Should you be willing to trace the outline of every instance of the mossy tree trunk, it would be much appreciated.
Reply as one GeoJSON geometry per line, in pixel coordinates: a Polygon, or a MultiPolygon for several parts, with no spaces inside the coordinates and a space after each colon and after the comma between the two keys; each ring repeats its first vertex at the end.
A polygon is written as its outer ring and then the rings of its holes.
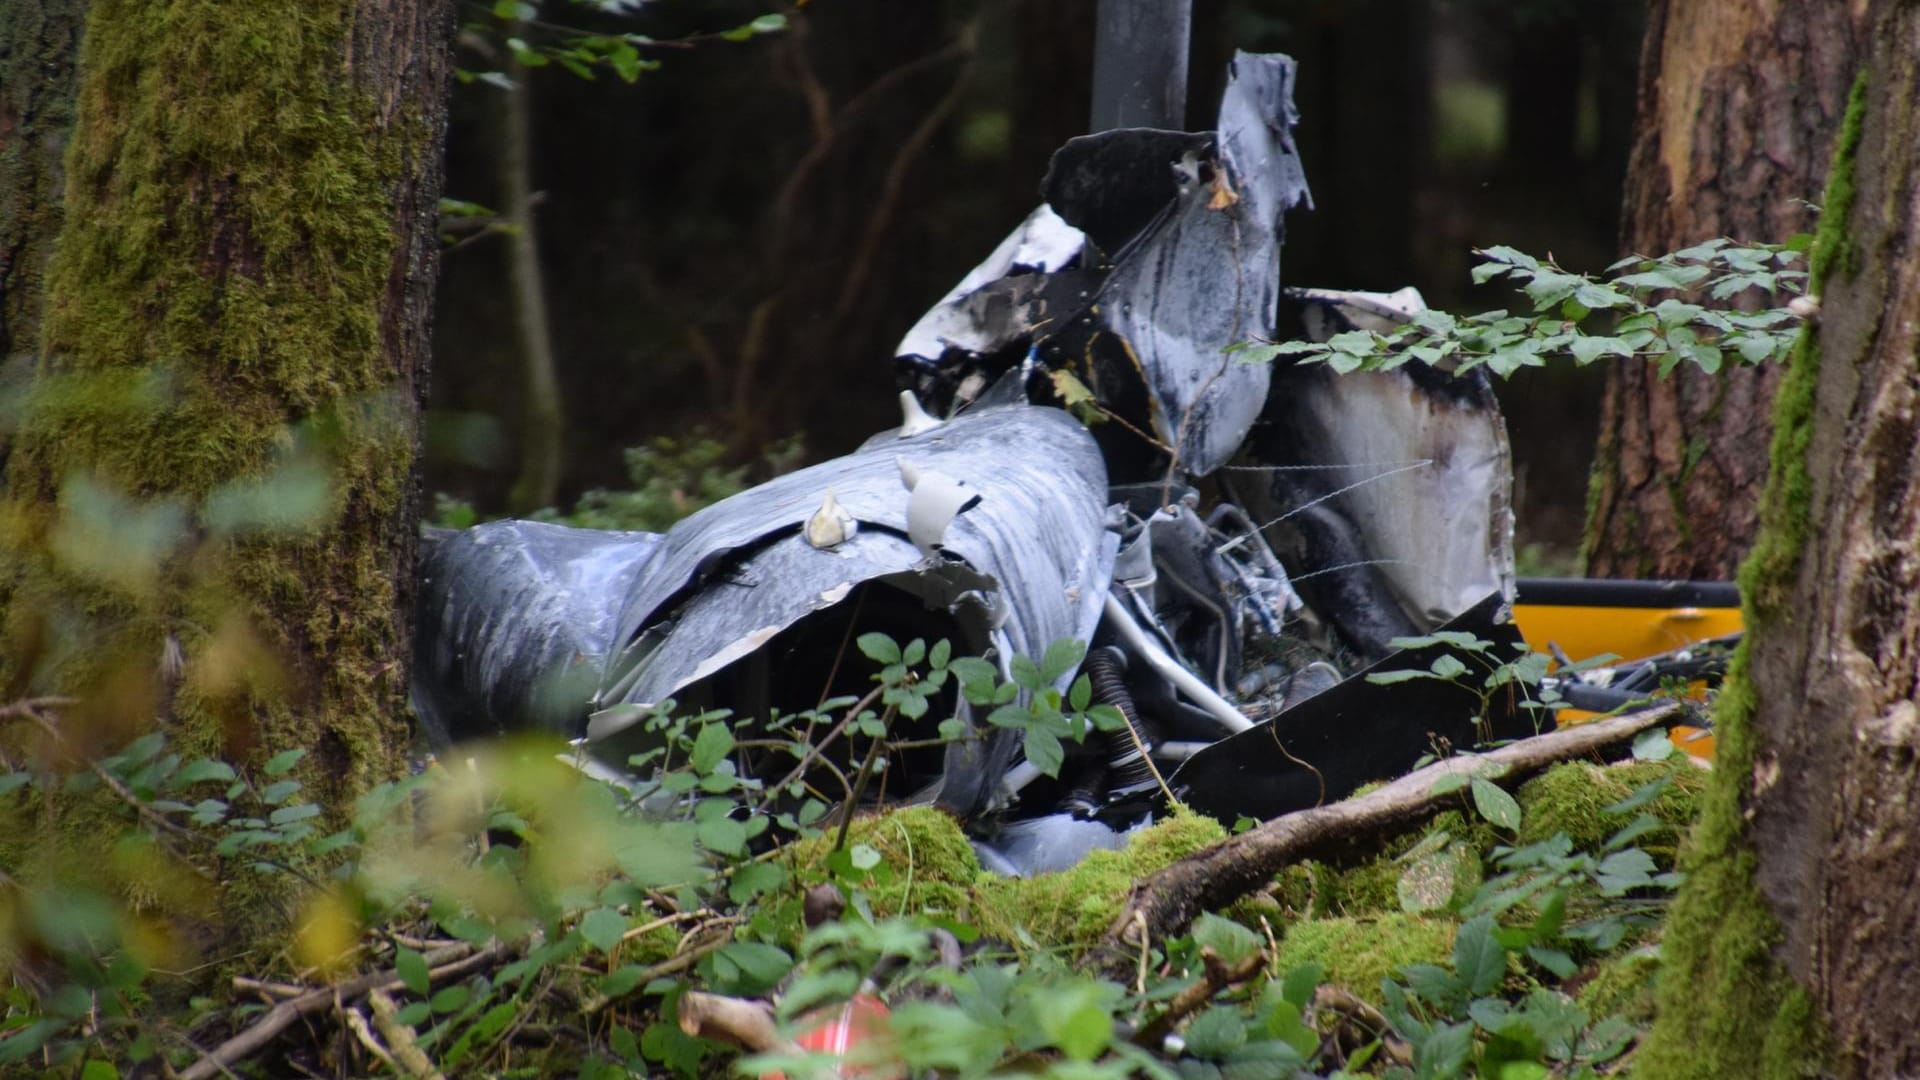
{"type": "Polygon", "coordinates": [[[1920,252],[1920,2],[1877,0],[1868,62],[1843,127],[1815,248],[1814,279],[1822,310],[1804,337],[1780,388],[1759,539],[1741,575],[1750,635],[1719,704],[1720,755],[1664,943],[1660,1019],[1636,1076],[1910,1076],[1920,1074],[1920,1029],[1913,1024],[1914,987],[1920,986],[1920,845],[1913,841],[1920,810],[1920,559],[1920,252]]]}
{"type": "Polygon", "coordinates": [[[62,754],[96,753],[158,724],[185,753],[217,753],[243,764],[285,747],[308,747],[307,796],[331,804],[405,765],[405,614],[415,536],[418,411],[426,380],[452,12],[449,0],[313,0],[236,4],[207,0],[94,0],[81,45],[76,117],[66,158],[65,217],[47,273],[38,359],[8,462],[0,539],[5,584],[0,672],[9,690],[71,694],[82,700],[63,714],[62,754]]]}
{"type": "MultiPolygon", "coordinates": [[[[1721,235],[1748,242],[1778,242],[1810,229],[1849,86],[1867,45],[1860,4],[1827,0],[1654,0],[1649,9],[1642,55],[1636,140],[1628,168],[1621,243],[1627,252],[1654,256],[1721,235]]],[[[1766,469],[1768,419],[1780,369],[1743,367],[1708,376],[1688,365],[1662,380],[1649,361],[1628,361],[1609,370],[1592,479],[1585,551],[1590,574],[1609,577],[1731,578],[1752,542],[1766,469]]]]}
{"type": "MultiPolygon", "coordinates": [[[[61,160],[72,119],[75,57],[85,11],[84,0],[0,0],[0,363],[12,366],[30,364],[38,341],[43,277],[51,243],[59,227],[61,160]]],[[[5,431],[0,429],[0,465],[5,461],[5,431]]]]}

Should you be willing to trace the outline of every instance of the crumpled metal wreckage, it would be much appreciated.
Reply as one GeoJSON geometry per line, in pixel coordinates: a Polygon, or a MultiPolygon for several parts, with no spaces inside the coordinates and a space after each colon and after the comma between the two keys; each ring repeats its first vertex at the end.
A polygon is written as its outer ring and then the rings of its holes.
{"type": "Polygon", "coordinates": [[[413,700],[434,745],[530,727],[574,738],[594,769],[617,777],[649,735],[638,719],[669,698],[681,709],[729,708],[739,717],[798,712],[869,685],[873,668],[848,646],[855,632],[951,641],[957,655],[986,655],[1007,675],[1014,655],[1037,657],[1057,638],[1084,640],[1095,699],[1119,707],[1133,731],[1091,734],[1052,778],[1022,760],[1021,732],[988,726],[952,688],[920,724],[955,716],[969,736],[886,760],[887,796],[941,805],[966,823],[988,867],[1021,874],[1064,868],[1163,810],[1160,776],[1185,803],[1229,822],[1333,801],[1440,748],[1530,731],[1532,720],[1443,679],[1376,685],[1367,674],[1434,663],[1445,644],[1401,653],[1392,639],[1453,627],[1487,640],[1517,641],[1505,614],[1513,595],[1509,462],[1503,422],[1483,372],[1450,373],[1413,362],[1394,371],[1337,376],[1324,366],[1242,362],[1231,346],[1396,324],[1421,309],[1418,295],[1280,289],[1284,214],[1311,201],[1293,140],[1292,60],[1241,53],[1232,62],[1215,132],[1119,129],[1072,140],[1053,157],[1039,208],[906,335],[895,362],[906,419],[850,454],[789,474],[696,512],[662,535],[581,530],[523,521],[494,522],[432,540],[422,558],[413,700]]]}

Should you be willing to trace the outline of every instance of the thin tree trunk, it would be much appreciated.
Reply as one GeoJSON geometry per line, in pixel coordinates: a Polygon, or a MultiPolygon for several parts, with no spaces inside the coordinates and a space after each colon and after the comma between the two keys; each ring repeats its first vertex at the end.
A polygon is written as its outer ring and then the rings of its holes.
{"type": "Polygon", "coordinates": [[[563,465],[564,412],[550,330],[533,204],[532,167],[533,148],[531,71],[516,63],[511,66],[516,86],[506,94],[501,175],[508,219],[511,223],[509,266],[515,322],[525,376],[526,398],[522,415],[520,473],[509,495],[509,511],[522,514],[557,505],[563,465]]]}
{"type": "MultiPolygon", "coordinates": [[[[426,385],[452,9],[447,0],[335,0],[234,5],[210,0],[94,0],[86,25],[59,243],[47,273],[42,357],[7,466],[0,576],[13,584],[0,611],[0,673],[10,685],[72,693],[84,702],[62,716],[67,751],[94,752],[160,724],[184,753],[220,753],[245,764],[280,748],[307,747],[305,797],[333,806],[405,762],[406,627],[418,502],[414,475],[420,399],[426,385]]],[[[0,846],[30,842],[11,830],[0,846]]]]}
{"type": "MultiPolygon", "coordinates": [[[[1640,78],[1638,133],[1628,171],[1621,244],[1628,253],[1656,255],[1718,236],[1749,242],[1779,242],[1809,230],[1848,90],[1866,45],[1860,3],[1835,0],[1653,0],[1648,15],[1640,78]]],[[[1648,362],[1632,361],[1610,369],[1592,478],[1585,550],[1589,572],[1597,576],[1730,578],[1753,540],[1759,494],[1765,478],[1768,417],[1780,376],[1778,367],[1736,369],[1709,376],[1685,366],[1663,381],[1648,362]]]]}
{"type": "Polygon", "coordinates": [[[1920,970],[1920,847],[1913,839],[1920,812],[1920,573],[1920,379],[1920,61],[1920,3],[1880,0],[1869,59],[1835,159],[1813,267],[1822,307],[1782,382],[1760,537],[1742,576],[1751,634],[1722,700],[1718,765],[1667,935],[1659,1024],[1636,1076],[1824,1075],[1860,1077],[1920,1076],[1920,1030],[1912,1023],[1920,970]]]}

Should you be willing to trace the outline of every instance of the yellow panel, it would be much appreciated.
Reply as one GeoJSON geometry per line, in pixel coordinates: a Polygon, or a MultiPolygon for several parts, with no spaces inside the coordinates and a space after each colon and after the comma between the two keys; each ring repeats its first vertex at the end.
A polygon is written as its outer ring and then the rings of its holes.
{"type": "MultiPolygon", "coordinates": [[[[1650,608],[1517,604],[1514,618],[1531,650],[1546,652],[1551,641],[1574,661],[1611,652],[1626,661],[1665,653],[1698,642],[1738,632],[1744,627],[1738,608],[1650,608]]],[[[1677,747],[1697,759],[1712,760],[1716,742],[1711,732],[1687,726],[1675,726],[1669,734],[1677,747]]],[[[1561,727],[1598,718],[1601,714],[1566,708],[1555,715],[1561,727]]]]}
{"type": "Polygon", "coordinates": [[[1516,604],[1514,617],[1529,648],[1543,652],[1554,642],[1574,661],[1611,652],[1624,660],[1634,660],[1682,648],[1689,644],[1741,631],[1741,614],[1737,608],[1650,608],[1516,604]]]}

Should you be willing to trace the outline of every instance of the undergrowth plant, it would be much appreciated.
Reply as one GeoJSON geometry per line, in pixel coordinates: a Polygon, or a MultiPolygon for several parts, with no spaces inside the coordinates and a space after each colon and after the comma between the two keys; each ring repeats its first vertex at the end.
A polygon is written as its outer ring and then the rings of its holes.
{"type": "MultiPolygon", "coordinates": [[[[788,1038],[826,1021],[853,995],[881,994],[892,1008],[882,1037],[858,1044],[850,1058],[777,1049],[741,1061],[749,1074],[828,1075],[863,1064],[894,1074],[1224,1078],[1590,1075],[1632,1044],[1633,1025],[1590,1015],[1552,983],[1643,936],[1673,883],[1634,842],[1652,826],[1642,810],[1661,788],[1648,784],[1607,812],[1635,816],[1592,851],[1576,851],[1564,835],[1536,844],[1493,847],[1480,888],[1408,910],[1459,920],[1450,964],[1412,965],[1387,982],[1373,1007],[1310,964],[1278,968],[1271,924],[1205,913],[1185,936],[1154,943],[1125,984],[1086,971],[1060,943],[991,941],[959,910],[877,911],[872,897],[916,873],[914,862],[859,839],[834,844],[835,818],[856,800],[853,776],[833,792],[750,774],[739,765],[789,724],[756,731],[715,712],[681,718],[659,711],[659,751],[640,757],[644,781],[601,782],[571,764],[578,750],[539,740],[469,749],[365,795],[346,821],[329,823],[286,776],[298,752],[279,755],[251,777],[211,759],[182,760],[151,735],[69,779],[20,770],[6,774],[7,799],[70,783],[115,784],[126,792],[127,834],[178,849],[171,871],[247,872],[293,886],[285,951],[255,961],[229,990],[166,1005],[178,981],[142,952],[140,917],[120,895],[76,885],[8,909],[10,989],[0,1059],[99,1078],[160,1058],[185,1075],[225,1039],[268,1021],[275,1005],[321,996],[314,1021],[347,1042],[290,1038],[273,1052],[315,1069],[330,1052],[403,1073],[409,1059],[449,1075],[711,1075],[732,1050],[681,1030],[678,1005],[694,992],[774,1001],[773,1014],[788,1038]],[[798,897],[826,887],[845,899],[844,912],[801,927],[798,897]],[[34,979],[22,978],[27,954],[39,955],[34,979]]],[[[944,650],[870,636],[860,648],[882,665],[872,693],[796,723],[879,721],[873,739],[889,735],[885,713],[926,715],[947,680],[974,678],[973,696],[1084,734],[1096,725],[1068,692],[1030,692],[1051,669],[1076,662],[1079,649],[1062,644],[1004,685],[944,650]]],[[[1488,808],[1463,791],[1466,804],[1510,832],[1520,811],[1488,808]]],[[[1411,878],[1434,851],[1460,851],[1442,835],[1407,858],[1411,878]]],[[[798,739],[779,753],[797,766],[809,753],[798,739]]]]}
{"type": "MultiPolygon", "coordinates": [[[[251,775],[210,757],[185,760],[154,732],[76,772],[10,766],[0,777],[0,800],[46,800],[106,787],[126,812],[124,849],[151,850],[150,880],[114,888],[101,879],[0,885],[0,967],[13,976],[0,1029],[0,1062],[93,1070],[158,1060],[189,1070],[213,1032],[261,1022],[261,1005],[197,996],[188,1013],[156,1020],[151,1004],[180,981],[167,977],[137,896],[171,874],[214,882],[234,872],[281,880],[291,888],[284,953],[263,963],[297,981],[383,968],[392,973],[391,1012],[347,1010],[349,1028],[389,1029],[444,1070],[478,1067],[535,1017],[572,1007],[604,1020],[561,1039],[576,1060],[618,1069],[693,1071],[713,1049],[672,1025],[673,1003],[691,979],[723,994],[763,994],[789,975],[797,927],[774,911],[773,897],[823,882],[851,892],[853,909],[873,919],[861,889],[887,884],[893,873],[871,845],[848,842],[848,829],[889,753],[984,735],[947,716],[918,737],[897,725],[927,718],[952,679],[974,704],[994,708],[992,727],[1024,728],[1041,771],[1058,773],[1062,743],[1121,720],[1109,707],[1091,706],[1084,675],[1063,694],[1052,686],[1080,663],[1084,645],[1057,641],[1039,661],[1016,657],[1010,683],[987,661],[952,657],[951,645],[865,634],[856,644],[879,668],[871,692],[759,723],[719,710],[685,715],[666,702],[639,717],[655,746],[628,758],[631,774],[607,775],[576,748],[537,737],[460,748],[415,774],[368,791],[344,820],[331,820],[289,775],[306,751],[277,753],[251,775]],[[817,864],[796,863],[790,841],[826,842],[833,845],[817,864]],[[836,740],[853,751],[850,769],[830,764],[836,740]]],[[[56,731],[59,702],[28,702],[15,709],[56,731]]]]}
{"type": "Polygon", "coordinates": [[[1785,245],[1741,245],[1719,238],[1660,257],[1629,256],[1597,276],[1570,272],[1553,263],[1501,245],[1476,252],[1484,261],[1471,271],[1476,284],[1503,277],[1521,289],[1532,303],[1531,315],[1495,310],[1465,317],[1429,310],[1412,315],[1407,324],[1384,333],[1362,328],[1341,333],[1324,342],[1252,342],[1235,346],[1236,356],[1251,363],[1286,357],[1329,364],[1337,372],[1395,369],[1414,359],[1456,373],[1483,365],[1501,377],[1564,355],[1582,367],[1604,357],[1652,359],[1663,376],[1684,362],[1713,374],[1730,362],[1753,364],[1784,360],[1798,334],[1803,315],[1786,301],[1805,291],[1808,273],[1800,267],[1811,238],[1799,237],[1785,245]],[[1741,311],[1735,301],[1758,297],[1765,305],[1741,311]]]}

